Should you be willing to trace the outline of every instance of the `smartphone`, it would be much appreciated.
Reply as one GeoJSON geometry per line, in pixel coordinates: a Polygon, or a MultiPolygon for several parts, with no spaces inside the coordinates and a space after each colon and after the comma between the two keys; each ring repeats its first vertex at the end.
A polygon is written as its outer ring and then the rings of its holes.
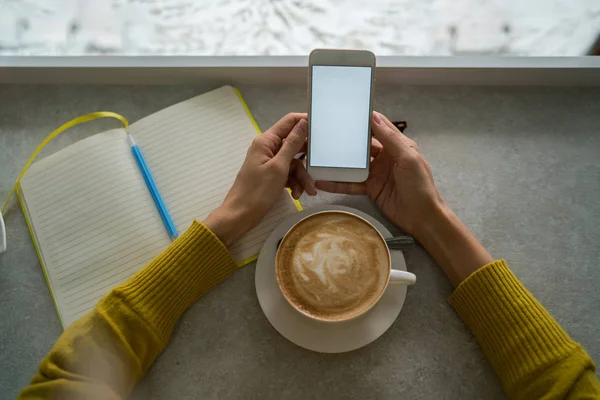
{"type": "Polygon", "coordinates": [[[309,73],[308,96],[309,100],[307,170],[313,179],[346,182],[364,182],[369,174],[371,130],[371,119],[373,104],[375,57],[370,51],[316,49],[311,52],[309,58],[309,73]]]}

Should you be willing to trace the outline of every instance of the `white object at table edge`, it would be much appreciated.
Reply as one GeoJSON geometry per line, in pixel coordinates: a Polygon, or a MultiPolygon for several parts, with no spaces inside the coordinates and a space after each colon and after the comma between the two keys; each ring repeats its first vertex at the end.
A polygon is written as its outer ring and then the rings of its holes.
{"type": "Polygon", "coordinates": [[[7,246],[6,239],[6,231],[4,222],[2,214],[0,212],[0,253],[2,253],[6,250],[7,246]]]}

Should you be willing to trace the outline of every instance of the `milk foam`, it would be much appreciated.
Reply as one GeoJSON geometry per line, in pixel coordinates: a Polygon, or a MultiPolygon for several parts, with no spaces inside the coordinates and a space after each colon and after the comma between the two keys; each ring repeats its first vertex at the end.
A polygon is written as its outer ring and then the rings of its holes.
{"type": "Polygon", "coordinates": [[[371,305],[373,299],[377,299],[387,281],[389,265],[387,249],[380,236],[370,225],[355,217],[341,213],[317,215],[306,220],[290,233],[282,245],[278,259],[278,279],[288,298],[301,309],[319,316],[345,318],[348,314],[357,313],[371,305]]]}

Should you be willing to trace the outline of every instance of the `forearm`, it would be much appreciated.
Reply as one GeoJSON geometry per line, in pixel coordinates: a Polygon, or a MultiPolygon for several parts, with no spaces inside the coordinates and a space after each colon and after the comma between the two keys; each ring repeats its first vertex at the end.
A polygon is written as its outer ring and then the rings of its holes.
{"type": "Polygon", "coordinates": [[[478,269],[493,261],[490,255],[477,240],[460,220],[444,203],[434,206],[428,217],[415,233],[417,239],[442,268],[454,286],[458,286],[461,282],[478,269]]]}
{"type": "Polygon", "coordinates": [[[430,213],[430,219],[425,221],[415,236],[440,265],[456,289],[449,300],[461,318],[470,328],[498,375],[510,398],[562,398],[569,394],[575,399],[598,390],[598,381],[594,375],[594,365],[583,349],[568,336],[560,326],[523,286],[503,261],[493,261],[490,255],[451,210],[443,204],[430,213]]]}
{"type": "Polygon", "coordinates": [[[24,398],[118,398],[126,396],[151,365],[166,345],[175,324],[183,312],[201,296],[229,275],[236,267],[227,249],[211,231],[197,221],[186,232],[154,260],[123,284],[117,287],[104,297],[92,311],[69,327],[61,336],[48,355],[42,362],[38,372],[20,395],[24,398]]]}
{"type": "Polygon", "coordinates": [[[493,366],[510,398],[528,399],[539,398],[564,398],[568,394],[573,398],[587,398],[583,394],[594,393],[600,395],[598,380],[593,376],[595,368],[590,358],[580,346],[570,338],[557,322],[519,281],[510,270],[504,261],[496,261],[478,270],[461,283],[450,298],[450,302],[463,321],[467,324],[493,366]]]}

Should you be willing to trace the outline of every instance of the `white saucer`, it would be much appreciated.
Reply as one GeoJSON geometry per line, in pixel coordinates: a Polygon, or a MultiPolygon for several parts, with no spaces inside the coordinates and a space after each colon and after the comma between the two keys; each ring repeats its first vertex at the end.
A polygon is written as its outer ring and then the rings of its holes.
{"type": "MultiPolygon", "coordinates": [[[[358,210],[341,206],[326,205],[308,209],[291,216],[279,225],[268,237],[261,251],[256,265],[255,284],[259,303],[265,315],[274,328],[287,339],[303,348],[324,353],[339,353],[354,350],[373,342],[389,329],[400,313],[406,296],[406,286],[389,285],[379,302],[367,313],[352,320],[338,323],[330,323],[314,321],[296,311],[285,299],[281,293],[276,281],[274,262],[277,248],[277,243],[294,224],[305,216],[324,210],[341,210],[355,213],[372,223],[385,238],[393,236],[382,224],[372,217],[358,210]]],[[[406,271],[405,259],[401,251],[390,251],[393,268],[406,271]]]]}

